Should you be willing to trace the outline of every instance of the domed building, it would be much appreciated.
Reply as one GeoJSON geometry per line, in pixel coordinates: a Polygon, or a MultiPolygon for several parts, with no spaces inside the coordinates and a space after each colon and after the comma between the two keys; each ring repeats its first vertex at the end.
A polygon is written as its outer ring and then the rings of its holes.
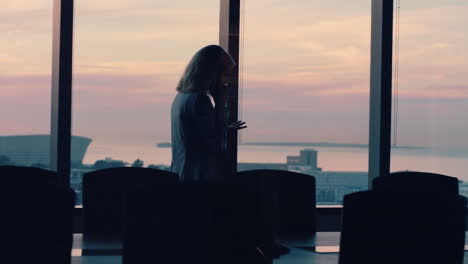
{"type": "MultiPolygon", "coordinates": [[[[12,163],[16,165],[28,166],[33,165],[43,165],[48,167],[50,162],[50,135],[15,135],[13,136],[0,136],[0,156],[6,156],[10,161],[12,163]]],[[[85,155],[87,149],[92,140],[89,138],[77,136],[72,136],[71,143],[71,160],[72,164],[81,164],[85,155]]]]}

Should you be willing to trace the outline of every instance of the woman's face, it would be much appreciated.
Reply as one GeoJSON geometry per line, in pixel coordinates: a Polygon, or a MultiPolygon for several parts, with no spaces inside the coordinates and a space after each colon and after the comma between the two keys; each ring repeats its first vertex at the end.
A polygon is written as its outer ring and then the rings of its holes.
{"type": "Polygon", "coordinates": [[[231,58],[229,57],[228,57],[223,60],[223,64],[222,66],[224,70],[221,73],[219,85],[218,89],[224,89],[222,90],[229,88],[234,77],[234,66],[231,58]]]}
{"type": "Polygon", "coordinates": [[[232,78],[234,78],[233,73],[234,75],[234,69],[233,64],[229,61],[231,61],[229,57],[228,59],[230,60],[223,60],[223,64],[222,65],[223,71],[220,73],[219,80],[217,87],[212,87],[215,88],[209,91],[212,96],[213,96],[216,100],[218,96],[226,93],[228,88],[229,88],[232,81],[232,78]]]}
{"type": "Polygon", "coordinates": [[[226,67],[224,71],[221,73],[220,80],[220,88],[227,87],[229,87],[232,81],[233,73],[233,72],[232,68],[228,67],[226,67]]]}

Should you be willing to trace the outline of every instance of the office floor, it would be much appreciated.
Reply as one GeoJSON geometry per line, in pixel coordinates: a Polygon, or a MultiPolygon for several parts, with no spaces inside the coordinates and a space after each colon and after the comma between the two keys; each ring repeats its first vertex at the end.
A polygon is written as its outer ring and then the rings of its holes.
{"type": "MultiPolygon", "coordinates": [[[[279,259],[274,261],[274,264],[314,264],[312,263],[321,264],[338,264],[338,254],[321,254],[313,253],[302,250],[298,250],[287,256],[284,256],[279,259]]],[[[122,262],[121,257],[117,256],[84,256],[82,257],[72,257],[72,264],[121,264],[122,262]]],[[[464,264],[468,264],[468,256],[465,255],[464,264]]]]}
{"type": "MultiPolygon", "coordinates": [[[[295,241],[294,244],[284,243],[291,249],[291,253],[274,260],[274,264],[311,264],[315,263],[320,264],[338,264],[338,253],[318,253],[310,249],[305,249],[297,248],[297,246],[309,245],[313,244],[307,240],[303,241],[295,241]]],[[[72,256],[72,264],[122,264],[122,256],[91,256],[72,256]]],[[[339,232],[318,232],[316,237],[317,239],[315,243],[321,246],[335,246],[339,244],[339,232]]],[[[74,249],[82,248],[83,244],[82,245],[81,235],[75,235],[74,249]]],[[[468,264],[468,251],[465,251],[464,263],[468,264]]],[[[95,247],[103,248],[102,244],[91,245],[90,248],[95,247]]],[[[118,245],[111,243],[105,247],[118,247],[118,245]]],[[[466,245],[468,245],[468,231],[467,234],[467,238],[466,245]]]]}
{"type": "MultiPolygon", "coordinates": [[[[274,261],[274,264],[309,264],[313,263],[326,264],[334,264],[338,263],[338,254],[313,254],[300,252],[296,252],[296,253],[288,256],[284,256],[274,261]]],[[[122,264],[122,259],[118,256],[84,256],[80,257],[72,257],[72,264],[122,264]]],[[[464,262],[468,264],[468,260],[464,262]]]]}
{"type": "Polygon", "coordinates": [[[121,264],[122,262],[122,257],[120,256],[81,256],[79,257],[72,257],[72,264],[121,264]]]}

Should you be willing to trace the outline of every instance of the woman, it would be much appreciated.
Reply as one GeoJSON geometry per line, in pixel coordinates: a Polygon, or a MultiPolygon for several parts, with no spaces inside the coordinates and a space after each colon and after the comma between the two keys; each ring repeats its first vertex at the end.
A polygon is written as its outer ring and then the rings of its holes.
{"type": "Polygon", "coordinates": [[[172,158],[171,171],[177,173],[181,181],[222,180],[223,176],[218,161],[225,153],[222,140],[225,129],[232,129],[237,130],[246,128],[245,122],[238,121],[226,127],[223,115],[215,114],[223,111],[215,111],[215,107],[221,107],[217,102],[223,89],[227,89],[229,85],[229,79],[235,64],[231,57],[219,46],[211,45],[203,48],[195,54],[187,66],[183,75],[177,87],[177,94],[173,101],[171,111],[171,126],[172,158]]]}

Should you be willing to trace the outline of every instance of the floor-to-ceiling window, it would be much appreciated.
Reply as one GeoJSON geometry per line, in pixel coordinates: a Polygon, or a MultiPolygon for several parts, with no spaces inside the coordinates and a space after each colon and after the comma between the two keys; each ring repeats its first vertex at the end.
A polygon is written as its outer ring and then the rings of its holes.
{"type": "MultiPolygon", "coordinates": [[[[391,166],[392,171],[412,170],[439,173],[456,177],[461,181],[468,182],[468,74],[468,39],[467,35],[468,21],[466,14],[468,10],[468,2],[460,0],[441,1],[427,0],[414,0],[408,1],[396,1],[396,11],[400,13],[395,18],[395,47],[394,70],[393,127],[391,166]]],[[[463,194],[468,194],[468,185],[463,184],[460,189],[463,194]]],[[[424,188],[423,181],[420,188],[424,188]]]]}
{"type": "Polygon", "coordinates": [[[238,170],[266,168],[297,171],[315,176],[317,183],[317,204],[341,204],[344,194],[360,190],[367,189],[369,106],[369,87],[371,0],[349,1],[305,1],[299,0],[285,1],[259,0],[244,2],[241,42],[243,48],[241,52],[240,108],[241,118],[249,125],[240,135],[238,170]]]}
{"type": "Polygon", "coordinates": [[[187,63],[196,51],[206,45],[218,43],[219,29],[219,0],[181,1],[158,0],[154,1],[141,0],[97,1],[85,0],[75,2],[75,15],[73,121],[73,135],[86,137],[92,140],[81,164],[72,164],[71,183],[77,192],[81,192],[81,177],[86,171],[115,166],[154,166],[164,169],[169,167],[171,160],[171,150],[166,143],[170,141],[170,109],[177,83],[187,63]]]}
{"type": "Polygon", "coordinates": [[[4,0],[0,12],[1,21],[0,26],[0,91],[0,165],[18,165],[49,168],[49,151],[51,84],[52,24],[52,11],[53,5],[52,1],[38,1],[4,0]]]}

